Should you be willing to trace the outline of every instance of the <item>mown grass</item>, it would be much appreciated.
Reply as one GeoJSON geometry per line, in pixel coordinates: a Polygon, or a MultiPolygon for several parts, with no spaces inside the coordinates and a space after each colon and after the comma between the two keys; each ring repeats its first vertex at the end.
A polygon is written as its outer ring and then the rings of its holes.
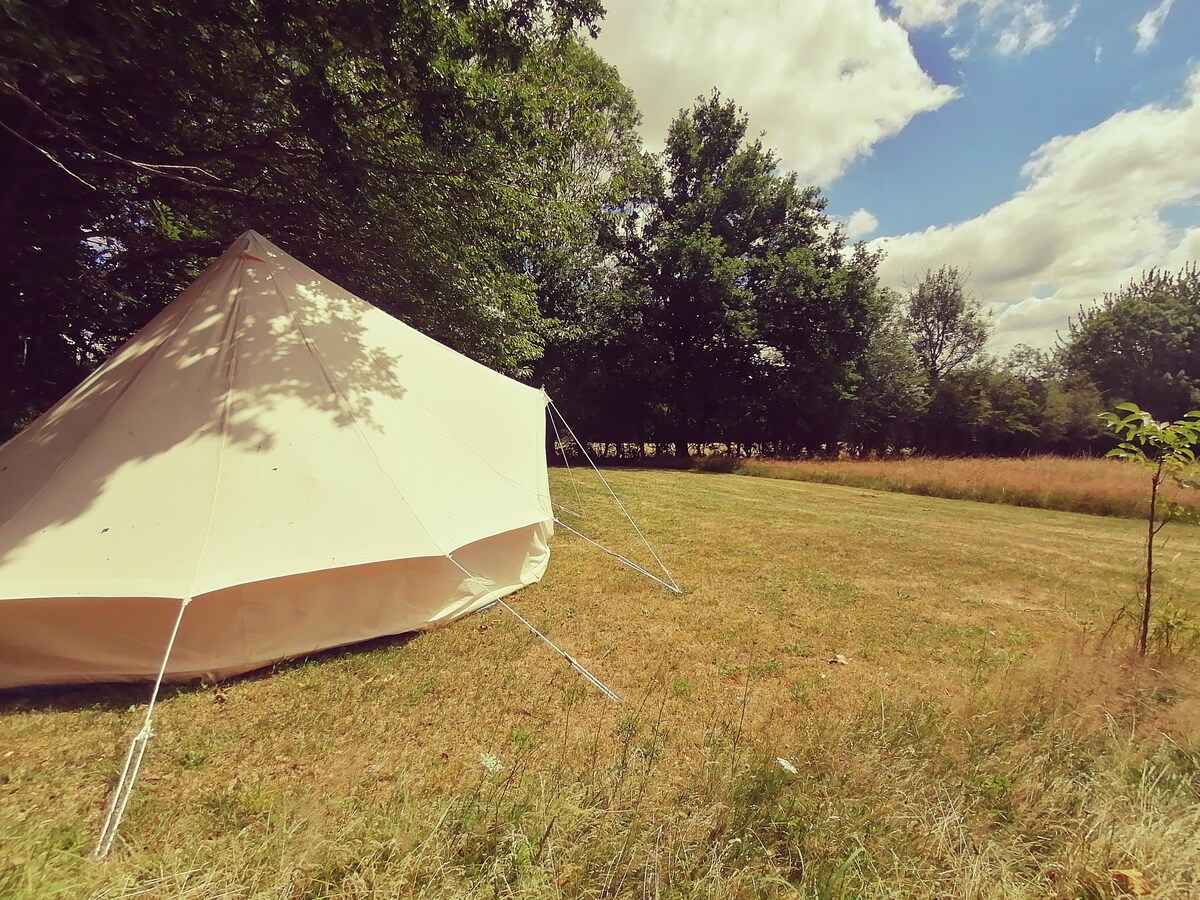
{"type": "MultiPolygon", "coordinates": [[[[144,686],[10,694],[0,702],[0,897],[1104,897],[1116,895],[1112,869],[1138,869],[1162,898],[1194,896],[1200,864],[1200,694],[1187,635],[1200,603],[1200,533],[1169,529],[1159,577],[1161,600],[1177,609],[1172,651],[1144,665],[1126,654],[1127,632],[1105,633],[1119,607],[1135,599],[1142,533],[1135,522],[772,480],[673,472],[620,471],[609,474],[687,591],[674,596],[565,534],[555,539],[553,565],[543,583],[513,596],[512,603],[626,698],[609,704],[498,608],[419,637],[327,654],[222,686],[171,690],[162,702],[144,770],[113,856],[101,865],[87,861],[106,796],[138,718],[144,686]]],[[[573,524],[632,554],[636,548],[599,489],[579,475],[585,518],[573,524]]],[[[563,472],[554,472],[556,488],[574,498],[563,472]]]]}
{"type": "MultiPolygon", "coordinates": [[[[1059,457],[1046,455],[1014,458],[947,458],[917,457],[889,460],[805,460],[795,461],[743,460],[735,468],[741,474],[900,492],[926,496],[1131,518],[1146,518],[1148,511],[1149,478],[1145,472],[1129,463],[1108,459],[1059,457]]],[[[1200,492],[1169,485],[1164,488],[1164,501],[1177,503],[1194,517],[1200,516],[1200,492]]]]}

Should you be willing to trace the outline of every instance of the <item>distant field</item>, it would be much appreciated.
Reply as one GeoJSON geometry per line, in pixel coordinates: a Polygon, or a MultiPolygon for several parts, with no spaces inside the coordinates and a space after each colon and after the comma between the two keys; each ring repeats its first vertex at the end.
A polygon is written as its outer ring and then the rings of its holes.
{"type": "MultiPolygon", "coordinates": [[[[1200,853],[1200,688],[1191,623],[1200,612],[1200,529],[1168,528],[1159,574],[1160,598],[1176,612],[1155,626],[1156,655],[1148,666],[1126,655],[1132,637],[1122,624],[1103,639],[1120,606],[1136,598],[1144,529],[1136,522],[807,483],[683,472],[624,470],[609,475],[687,592],[674,596],[567,534],[558,535],[546,581],[513,596],[512,603],[626,699],[610,704],[498,608],[422,636],[330,653],[226,685],[168,691],[114,855],[102,865],[87,862],[107,793],[139,719],[146,686],[0,695],[0,897],[9,898],[508,898],[1070,898],[1115,896],[1114,870],[1137,870],[1160,899],[1194,897],[1200,853]]],[[[578,475],[579,500],[561,470],[554,489],[586,514],[572,524],[631,554],[636,545],[594,481],[578,475]]]]}
{"type": "MultiPolygon", "coordinates": [[[[1148,510],[1149,475],[1134,465],[1119,460],[1039,456],[1015,458],[916,458],[892,460],[790,461],[747,460],[738,468],[741,474],[861,487],[930,496],[1131,518],[1145,517],[1148,510]]],[[[1171,485],[1164,490],[1164,498],[1200,513],[1200,492],[1171,485]]]]}

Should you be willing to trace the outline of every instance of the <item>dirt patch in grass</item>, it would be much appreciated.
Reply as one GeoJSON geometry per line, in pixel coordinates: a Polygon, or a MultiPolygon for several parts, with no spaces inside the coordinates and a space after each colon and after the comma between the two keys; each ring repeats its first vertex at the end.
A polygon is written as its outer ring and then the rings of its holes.
{"type": "MultiPolygon", "coordinates": [[[[1131,635],[1120,630],[1101,640],[1119,606],[1136,598],[1142,533],[1135,522],[784,481],[670,472],[619,471],[609,475],[686,590],[672,595],[566,534],[557,537],[547,579],[511,599],[521,611],[625,697],[619,706],[606,701],[498,608],[413,639],[339,651],[223,685],[170,690],[161,703],[145,766],[113,857],[101,866],[87,862],[107,794],[139,717],[142,690],[130,687],[11,694],[0,698],[0,895],[8,897],[852,897],[1100,897],[1113,895],[1112,869],[1138,869],[1163,897],[1188,897],[1200,867],[1200,756],[1195,661],[1178,651],[1146,665],[1124,654],[1131,635]]],[[[1200,531],[1171,529],[1160,577],[1161,599],[1194,616],[1199,606],[1200,531]]],[[[632,556],[639,547],[595,483],[579,476],[584,518],[571,524],[632,556]]],[[[575,498],[564,472],[554,472],[555,487],[575,498]]]]}

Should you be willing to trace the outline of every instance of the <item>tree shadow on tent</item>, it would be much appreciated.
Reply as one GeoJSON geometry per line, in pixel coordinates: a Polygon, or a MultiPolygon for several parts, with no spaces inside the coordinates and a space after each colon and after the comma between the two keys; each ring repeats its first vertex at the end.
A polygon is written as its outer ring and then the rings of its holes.
{"type": "MultiPolygon", "coordinates": [[[[263,252],[264,260],[245,251],[246,239],[241,239],[170,305],[75,390],[0,449],[0,564],[36,534],[77,519],[105,493],[115,474],[177,450],[180,470],[217,466],[222,445],[262,451],[299,435],[281,434],[279,424],[289,422],[289,410],[313,410],[334,428],[379,429],[374,413],[377,404],[406,396],[393,373],[400,356],[371,336],[372,307],[278,251],[263,252]]],[[[165,463],[153,471],[143,466],[134,482],[143,485],[142,494],[160,495],[164,505],[191,500],[173,496],[179,484],[165,477],[173,466],[165,463]]],[[[306,428],[315,425],[311,414],[302,420],[306,428]]]]}

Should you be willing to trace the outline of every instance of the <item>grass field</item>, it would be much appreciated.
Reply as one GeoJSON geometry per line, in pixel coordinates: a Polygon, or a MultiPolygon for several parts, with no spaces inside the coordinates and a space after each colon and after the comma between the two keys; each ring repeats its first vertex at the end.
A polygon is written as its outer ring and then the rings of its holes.
{"type": "MultiPolygon", "coordinates": [[[[1014,458],[946,458],[916,457],[892,460],[783,461],[745,460],[738,469],[742,474],[911,493],[918,495],[1143,519],[1148,513],[1149,476],[1131,463],[1111,459],[1038,456],[1014,458]]],[[[1200,492],[1168,484],[1163,491],[1164,500],[1177,503],[1196,514],[1200,514],[1200,492]]]]}
{"type": "MultiPolygon", "coordinates": [[[[223,685],[171,690],[161,703],[145,765],[113,856],[102,865],[87,862],[106,798],[147,692],[145,686],[45,692],[0,698],[0,895],[6,898],[631,897],[792,897],[1099,898],[1118,894],[1112,870],[1139,871],[1160,898],[1194,897],[1200,874],[1200,683],[1186,617],[1200,612],[1200,528],[1168,528],[1158,576],[1161,603],[1173,605],[1172,649],[1143,664],[1124,652],[1133,639],[1123,624],[1103,639],[1117,609],[1136,598],[1143,533],[1138,522],[770,479],[634,470],[609,475],[686,590],[674,596],[564,533],[545,581],[513,596],[512,603],[625,698],[620,706],[605,700],[501,610],[493,609],[424,636],[331,653],[223,685]]],[[[618,549],[636,550],[597,486],[580,476],[580,495],[555,471],[556,492],[586,513],[582,526],[618,549]]]]}

